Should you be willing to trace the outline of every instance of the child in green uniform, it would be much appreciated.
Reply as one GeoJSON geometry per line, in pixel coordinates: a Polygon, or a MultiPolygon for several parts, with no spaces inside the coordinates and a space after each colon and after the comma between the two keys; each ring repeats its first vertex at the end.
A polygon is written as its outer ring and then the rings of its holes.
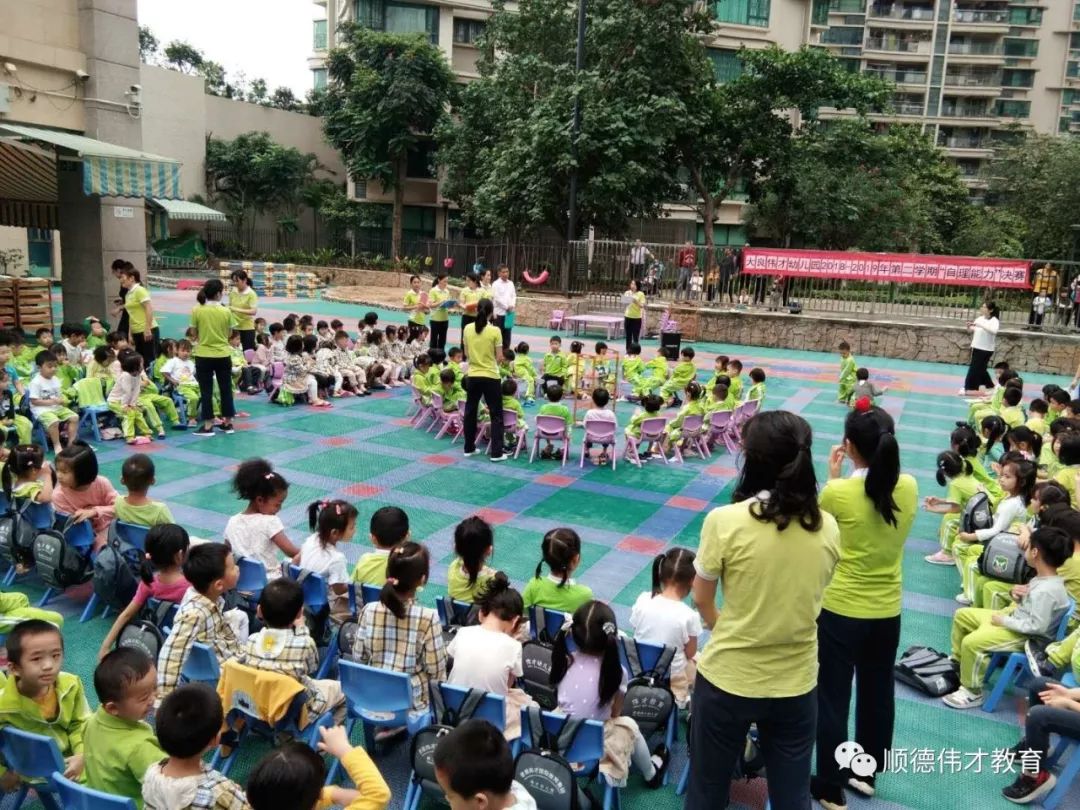
{"type": "Polygon", "coordinates": [[[712,391],[721,376],[728,377],[728,383],[730,386],[730,380],[728,366],[730,361],[728,356],[723,355],[719,355],[715,358],[713,374],[705,385],[705,391],[712,391]]]}
{"type": "MultiPolygon", "coordinates": [[[[625,435],[639,441],[642,435],[641,430],[642,423],[647,419],[659,416],[664,402],[658,394],[646,394],[641,401],[642,407],[635,412],[625,430],[625,435]]],[[[650,443],[647,447],[643,448],[639,455],[645,461],[654,449],[650,443]]]]}
{"type": "Polygon", "coordinates": [[[720,375],[717,379],[717,381],[705,396],[705,413],[709,415],[714,412],[721,411],[729,411],[734,410],[735,405],[730,396],[729,387],[730,379],[725,375],[720,375]]]}
{"type": "Polygon", "coordinates": [[[929,563],[940,565],[955,565],[953,550],[959,526],[960,517],[969,499],[982,489],[979,483],[972,474],[972,465],[955,451],[945,451],[938,455],[936,475],[939,485],[948,487],[946,498],[942,499],[935,496],[927,496],[924,501],[925,510],[943,515],[938,537],[942,548],[937,552],[924,558],[929,563]]]}
{"type": "Polygon", "coordinates": [[[424,406],[431,405],[432,386],[430,380],[430,373],[432,366],[431,357],[426,351],[416,357],[414,364],[416,369],[411,378],[412,385],[415,395],[424,406]]]}
{"type": "Polygon", "coordinates": [[[695,379],[696,373],[696,367],[693,361],[695,354],[693,347],[684,347],[680,353],[680,360],[673,370],[671,377],[662,387],[660,393],[666,405],[681,405],[681,401],[678,396],[678,392],[683,391],[688,383],[695,379]]]}
{"type": "Polygon", "coordinates": [[[491,526],[480,517],[475,515],[465,518],[454,530],[454,545],[455,557],[450,563],[447,576],[448,594],[455,600],[473,603],[486,587],[491,578],[497,572],[485,564],[487,559],[493,554],[494,535],[491,526]]]}
{"type": "MultiPolygon", "coordinates": [[[[607,344],[601,341],[595,344],[594,352],[595,356],[592,361],[590,369],[593,373],[594,380],[590,387],[595,388],[601,387],[609,389],[609,391],[614,390],[613,381],[611,378],[611,362],[607,355],[608,349],[607,344]]],[[[587,381],[585,385],[590,385],[587,381]]]]}
{"type": "Polygon", "coordinates": [[[457,384],[462,385],[464,374],[462,369],[463,355],[463,349],[459,346],[455,346],[448,349],[447,354],[447,360],[444,367],[453,370],[457,384]]]}
{"type": "Polygon", "coordinates": [[[171,359],[176,355],[177,341],[170,339],[165,339],[161,341],[160,353],[152,365],[150,371],[150,377],[158,385],[164,385],[165,381],[162,373],[162,369],[166,362],[171,359]]]}
{"type": "Polygon", "coordinates": [[[1061,389],[1052,390],[1047,396],[1048,400],[1048,411],[1047,420],[1048,426],[1053,424],[1056,420],[1064,415],[1070,404],[1071,398],[1068,392],[1061,389]]]}
{"type": "Polygon", "coordinates": [[[669,377],[668,361],[658,346],[654,357],[644,365],[637,382],[634,386],[634,395],[640,400],[662,387],[669,377]]]}
{"type": "Polygon", "coordinates": [[[581,562],[581,540],[577,533],[569,528],[555,528],[546,533],[542,542],[542,559],[536,568],[534,578],[528,582],[522,595],[525,606],[538,605],[571,613],[594,597],[589,586],[575,583],[570,577],[581,562]],[[543,568],[546,564],[550,572],[548,576],[542,576],[543,568]]]}
{"type": "Polygon", "coordinates": [[[1009,428],[1017,427],[1023,424],[1025,419],[1025,415],[1023,409],[1020,404],[1022,399],[1022,390],[1018,388],[1008,388],[1003,395],[1003,404],[998,415],[1009,428]]]}
{"type": "Polygon", "coordinates": [[[567,374],[567,360],[561,349],[561,338],[556,335],[551,337],[549,344],[549,352],[542,358],[542,378],[545,386],[555,383],[561,386],[565,385],[567,374]]]}
{"type": "Polygon", "coordinates": [[[729,370],[728,375],[730,380],[729,387],[729,395],[735,407],[743,401],[743,381],[741,377],[743,366],[742,362],[736,358],[729,361],[729,370]]]}
{"type": "Polygon", "coordinates": [[[1057,441],[1057,455],[1061,468],[1054,474],[1053,479],[1062,485],[1069,495],[1073,508],[1077,508],[1077,479],[1080,474],[1080,434],[1073,432],[1065,432],[1057,441]]]}
{"type": "Polygon", "coordinates": [[[1049,430],[1049,425],[1047,420],[1048,408],[1048,404],[1045,399],[1037,398],[1029,402],[1028,409],[1029,415],[1025,425],[1040,436],[1045,436],[1049,430]]]}
{"type": "Polygon", "coordinates": [[[142,453],[136,453],[125,459],[121,469],[121,482],[127,491],[126,495],[117,495],[114,506],[116,519],[125,523],[150,527],[161,524],[167,524],[175,522],[169,509],[164,503],[151,500],[148,496],[149,488],[155,484],[155,467],[151,457],[142,453]]]}
{"type": "Polygon", "coordinates": [[[688,416],[698,415],[705,416],[705,402],[701,385],[695,381],[690,381],[683,390],[686,398],[685,404],[680,409],[676,415],[665,427],[665,438],[662,443],[665,450],[675,445],[679,445],[682,439],[682,427],[685,420],[688,416]]]}
{"type": "Polygon", "coordinates": [[[644,363],[640,357],[641,349],[640,344],[634,343],[626,347],[626,356],[623,361],[622,366],[622,372],[623,382],[630,386],[632,391],[635,389],[644,370],[644,363]]]}
{"type": "Polygon", "coordinates": [[[428,354],[431,360],[431,368],[426,372],[428,377],[428,383],[432,391],[437,391],[441,383],[441,374],[446,356],[444,349],[428,349],[428,354]]]}
{"type": "Polygon", "coordinates": [[[374,512],[369,523],[370,541],[376,550],[360,556],[352,572],[353,583],[381,586],[386,582],[386,568],[389,552],[394,547],[408,540],[410,536],[409,519],[405,511],[395,506],[384,506],[374,512]]]}
{"type": "Polygon", "coordinates": [[[457,382],[453,369],[445,368],[440,371],[440,383],[438,391],[442,398],[442,409],[444,413],[453,413],[459,409],[459,403],[465,401],[465,393],[457,382]]]}
{"type": "Polygon", "coordinates": [[[512,379],[514,376],[513,363],[515,359],[515,355],[514,351],[510,349],[506,349],[503,353],[503,360],[497,364],[501,380],[512,379]]]}
{"type": "Polygon", "coordinates": [[[841,359],[838,383],[838,401],[848,405],[856,383],[857,363],[851,352],[850,344],[845,341],[841,341],[838,347],[841,359]]]}
{"type": "Polygon", "coordinates": [[[586,368],[585,361],[582,357],[583,345],[582,341],[571,341],[569,353],[566,358],[566,381],[563,388],[570,391],[572,396],[579,397],[582,393],[580,389],[586,375],[586,368]]]}
{"type": "MultiPolygon", "coordinates": [[[[572,426],[572,414],[570,408],[561,402],[563,394],[562,386],[557,383],[549,383],[545,391],[548,401],[538,409],[537,414],[547,416],[558,416],[564,419],[568,437],[572,426]]],[[[552,443],[548,441],[546,446],[541,452],[541,458],[546,459],[555,458],[555,451],[552,443]]]]}
{"type": "Polygon", "coordinates": [[[750,388],[747,393],[746,401],[759,401],[758,411],[763,410],[766,392],[766,375],[763,369],[756,367],[749,372],[749,377],[752,383],[750,388]]]}
{"type": "Polygon", "coordinates": [[[521,381],[524,388],[524,406],[531,406],[535,403],[534,392],[536,388],[537,375],[536,370],[528,356],[530,348],[528,344],[520,341],[515,350],[515,355],[513,363],[513,371],[514,377],[521,381]]]}
{"type": "Polygon", "coordinates": [[[86,319],[86,327],[88,331],[88,335],[86,341],[86,347],[90,352],[97,348],[106,345],[107,330],[100,320],[95,317],[91,316],[86,319]]]}
{"type": "Polygon", "coordinates": [[[987,493],[992,508],[1003,496],[1003,492],[996,479],[992,477],[985,467],[982,459],[985,453],[983,442],[972,427],[964,422],[957,422],[957,426],[950,436],[950,444],[951,450],[957,453],[971,465],[974,477],[983,491],[987,493]]]}
{"type": "Polygon", "coordinates": [[[1009,369],[1007,365],[1002,368],[998,369],[997,385],[990,397],[982,397],[971,402],[969,406],[969,421],[977,425],[983,416],[998,413],[1001,407],[1005,387],[1010,380],[1019,378],[1018,373],[1009,369]]]}
{"type": "MultiPolygon", "coordinates": [[[[520,431],[526,429],[527,425],[523,408],[521,402],[516,398],[517,390],[517,384],[515,380],[511,378],[503,379],[501,384],[502,402],[504,411],[513,411],[517,416],[517,420],[516,429],[520,431]]],[[[509,445],[509,438],[507,442],[509,445]]]]}

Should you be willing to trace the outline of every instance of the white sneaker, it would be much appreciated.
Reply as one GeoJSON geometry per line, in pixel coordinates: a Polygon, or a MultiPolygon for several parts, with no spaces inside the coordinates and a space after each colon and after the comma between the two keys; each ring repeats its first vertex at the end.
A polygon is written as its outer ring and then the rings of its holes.
{"type": "Polygon", "coordinates": [[[965,593],[961,592],[954,597],[954,601],[964,606],[971,606],[973,603],[971,599],[967,597],[965,593]]]}
{"type": "Polygon", "coordinates": [[[498,456],[491,457],[491,462],[496,463],[505,461],[509,460],[510,457],[504,453],[498,456]]]}
{"type": "Polygon", "coordinates": [[[873,797],[876,791],[875,782],[875,776],[869,777],[852,777],[848,779],[848,786],[857,792],[867,797],[873,797]]]}
{"type": "Polygon", "coordinates": [[[941,698],[945,704],[956,709],[970,709],[980,707],[984,701],[984,697],[982,693],[976,693],[962,686],[954,692],[941,698]]]}
{"type": "Polygon", "coordinates": [[[464,451],[463,454],[466,457],[470,457],[479,454],[479,451],[474,449],[473,451],[464,451]]]}

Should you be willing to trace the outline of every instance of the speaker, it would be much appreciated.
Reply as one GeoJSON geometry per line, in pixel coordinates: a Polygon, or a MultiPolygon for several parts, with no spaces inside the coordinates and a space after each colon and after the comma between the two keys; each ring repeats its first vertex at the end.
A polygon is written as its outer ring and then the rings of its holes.
{"type": "Polygon", "coordinates": [[[669,360],[674,361],[678,360],[681,348],[681,332],[662,332],[660,335],[660,350],[664,357],[669,360]]]}

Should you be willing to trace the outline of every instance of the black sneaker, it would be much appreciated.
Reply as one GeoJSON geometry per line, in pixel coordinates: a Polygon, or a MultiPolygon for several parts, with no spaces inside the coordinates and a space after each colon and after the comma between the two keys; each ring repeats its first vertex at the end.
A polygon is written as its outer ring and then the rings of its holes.
{"type": "Polygon", "coordinates": [[[1034,776],[1022,774],[1009,786],[1002,790],[1002,794],[1007,800],[1019,804],[1026,804],[1036,801],[1050,792],[1056,784],[1056,778],[1048,770],[1042,770],[1034,776]]]}
{"type": "Polygon", "coordinates": [[[670,762],[670,753],[665,744],[661,743],[653,750],[652,755],[656,769],[653,777],[646,782],[646,786],[651,789],[657,789],[661,787],[670,762]],[[659,764],[655,763],[656,758],[660,760],[659,764]]]}
{"type": "Polygon", "coordinates": [[[1046,648],[1049,644],[1045,641],[1030,638],[1025,641],[1024,650],[1028,664],[1033,674],[1043,677],[1057,677],[1057,668],[1049,660],[1046,654],[1046,648]]]}
{"type": "Polygon", "coordinates": [[[812,776],[810,786],[811,796],[824,810],[846,810],[847,805],[843,787],[839,785],[827,784],[816,776],[812,776]]]}
{"type": "Polygon", "coordinates": [[[192,435],[202,437],[210,437],[215,435],[213,428],[200,427],[196,430],[192,432],[192,435]]]}
{"type": "Polygon", "coordinates": [[[235,428],[232,422],[223,422],[220,426],[221,431],[226,434],[235,434],[235,428]]]}
{"type": "Polygon", "coordinates": [[[872,775],[867,777],[859,776],[853,776],[848,779],[848,786],[857,792],[867,797],[874,797],[876,788],[875,781],[876,777],[872,775]]]}

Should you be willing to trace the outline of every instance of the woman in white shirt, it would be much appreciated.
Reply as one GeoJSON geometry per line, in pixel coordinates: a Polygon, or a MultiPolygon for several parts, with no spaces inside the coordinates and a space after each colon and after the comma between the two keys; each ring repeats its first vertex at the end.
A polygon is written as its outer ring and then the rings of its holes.
{"type": "Polygon", "coordinates": [[[980,395],[980,386],[993,389],[994,383],[987,369],[996,346],[996,336],[1000,328],[999,309],[994,301],[985,301],[980,309],[980,315],[966,325],[972,333],[970,361],[962,395],[975,396],[980,395]]]}

